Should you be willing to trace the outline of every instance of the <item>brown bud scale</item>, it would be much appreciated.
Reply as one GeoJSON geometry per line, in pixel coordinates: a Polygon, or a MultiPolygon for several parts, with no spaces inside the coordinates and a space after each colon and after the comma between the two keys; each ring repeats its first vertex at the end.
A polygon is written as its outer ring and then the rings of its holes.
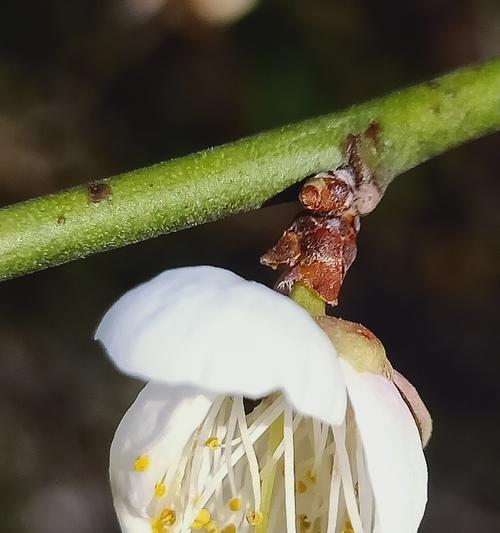
{"type": "Polygon", "coordinates": [[[305,285],[314,290],[328,303],[336,304],[341,286],[347,270],[352,264],[356,255],[356,239],[358,223],[357,217],[346,216],[342,218],[322,216],[304,215],[295,220],[285,232],[276,245],[267,252],[261,259],[261,263],[274,269],[281,267],[289,267],[278,284],[278,288],[285,289],[291,287],[296,281],[302,281],[305,285]]]}

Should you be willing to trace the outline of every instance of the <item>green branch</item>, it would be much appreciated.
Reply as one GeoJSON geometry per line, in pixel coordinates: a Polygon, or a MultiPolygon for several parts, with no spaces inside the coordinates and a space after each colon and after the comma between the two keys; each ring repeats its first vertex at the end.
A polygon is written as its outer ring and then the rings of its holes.
{"type": "Polygon", "coordinates": [[[0,210],[0,279],[5,279],[198,224],[257,207],[280,191],[316,172],[335,168],[346,162],[345,146],[350,136],[370,131],[376,149],[371,151],[364,162],[375,172],[375,179],[383,190],[395,176],[452,147],[500,128],[500,59],[459,71],[437,79],[343,111],[278,129],[220,147],[51,195],[10,206],[0,210]]]}

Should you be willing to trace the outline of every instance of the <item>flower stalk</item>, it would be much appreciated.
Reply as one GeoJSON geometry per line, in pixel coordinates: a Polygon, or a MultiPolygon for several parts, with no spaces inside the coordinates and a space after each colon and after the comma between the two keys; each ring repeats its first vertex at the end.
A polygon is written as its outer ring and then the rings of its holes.
{"type": "Polygon", "coordinates": [[[301,282],[296,282],[291,288],[289,296],[299,305],[309,312],[310,315],[314,317],[326,316],[326,302],[314,291],[301,282]]]}
{"type": "Polygon", "coordinates": [[[381,192],[398,175],[451,148],[500,128],[500,58],[480,65],[463,69],[436,79],[342,111],[277,129],[219,147],[57,193],[0,209],[0,279],[6,279],[60,264],[96,253],[256,208],[287,187],[313,174],[338,167],[346,162],[346,145],[356,146],[359,166],[368,168],[381,192]]]}

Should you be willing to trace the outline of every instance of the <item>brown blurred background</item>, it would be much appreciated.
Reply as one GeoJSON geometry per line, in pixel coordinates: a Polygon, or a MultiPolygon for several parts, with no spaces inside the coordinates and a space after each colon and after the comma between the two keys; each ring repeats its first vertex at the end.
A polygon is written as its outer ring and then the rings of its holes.
{"type": "MultiPolygon", "coordinates": [[[[2,3],[0,18],[0,206],[173,157],[296,120],[339,109],[454,68],[500,54],[500,3],[496,0],[261,0],[252,6],[250,0],[20,0],[2,3]]],[[[338,314],[366,325],[381,337],[394,364],[417,385],[435,417],[435,432],[427,453],[430,469],[430,504],[421,530],[425,533],[500,532],[500,421],[498,304],[499,300],[499,138],[498,134],[457,149],[398,178],[377,210],[363,221],[359,255],[345,282],[338,314]]],[[[91,338],[99,318],[115,298],[130,287],[169,267],[209,263],[226,267],[243,275],[272,285],[273,273],[259,266],[258,257],[276,239],[298,208],[292,201],[0,284],[0,533],[117,533],[107,482],[107,455],[114,428],[141,385],[116,373],[91,338]]]]}

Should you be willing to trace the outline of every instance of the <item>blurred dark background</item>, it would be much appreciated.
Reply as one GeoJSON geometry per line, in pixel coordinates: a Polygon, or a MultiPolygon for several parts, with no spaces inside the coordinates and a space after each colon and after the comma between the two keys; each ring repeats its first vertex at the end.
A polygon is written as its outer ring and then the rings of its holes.
{"type": "MultiPolygon", "coordinates": [[[[342,108],[451,69],[500,54],[500,3],[496,0],[262,0],[253,6],[250,0],[22,0],[2,3],[0,19],[0,206],[183,154],[286,123],[342,108]]],[[[498,135],[470,143],[397,178],[378,209],[363,221],[358,258],[347,277],[337,313],[371,328],[383,341],[393,363],[417,385],[435,418],[435,433],[427,452],[430,469],[430,501],[422,533],[500,532],[500,429],[498,304],[499,300],[499,139],[498,135]]],[[[259,266],[258,257],[272,244],[299,208],[293,201],[164,237],[0,284],[0,533],[111,533],[117,531],[107,481],[108,450],[115,426],[141,385],[116,373],[91,337],[104,310],[125,290],[167,268],[181,265],[212,264],[227,267],[246,277],[273,284],[273,273],[259,266]]]]}

